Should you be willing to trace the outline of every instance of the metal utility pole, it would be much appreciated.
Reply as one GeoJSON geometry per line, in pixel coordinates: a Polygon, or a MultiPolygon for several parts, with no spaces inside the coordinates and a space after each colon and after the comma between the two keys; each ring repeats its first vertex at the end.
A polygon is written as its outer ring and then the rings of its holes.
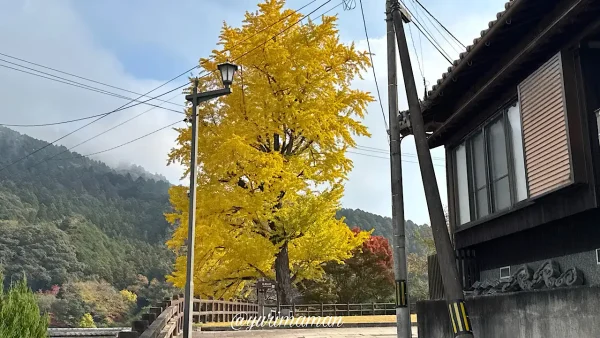
{"type": "Polygon", "coordinates": [[[232,83],[234,75],[239,66],[227,62],[218,65],[223,84],[225,88],[198,93],[198,79],[195,79],[192,94],[185,96],[186,100],[192,102],[191,116],[186,121],[191,122],[192,135],[191,144],[190,178],[189,195],[188,226],[187,253],[186,280],[184,296],[183,338],[192,338],[193,308],[193,297],[194,289],[193,285],[194,265],[196,207],[197,165],[198,117],[197,108],[198,104],[221,96],[230,94],[232,91],[230,87],[232,83]]]}
{"type": "Polygon", "coordinates": [[[415,141],[418,159],[420,166],[435,245],[437,253],[452,326],[455,337],[466,338],[472,338],[473,334],[471,324],[468,317],[462,287],[460,282],[455,259],[455,253],[450,240],[436,179],[426,133],[422,114],[415,83],[404,29],[403,22],[410,22],[410,18],[405,9],[401,7],[397,0],[393,0],[392,7],[392,14],[407,97],[409,108],[410,120],[415,141]]]}
{"type": "Polygon", "coordinates": [[[397,338],[412,338],[407,286],[407,273],[405,227],[402,180],[401,147],[402,138],[400,131],[398,117],[398,100],[395,33],[391,10],[392,0],[386,0],[387,51],[388,75],[388,104],[390,127],[390,155],[392,200],[393,248],[394,269],[396,293],[397,338]]]}

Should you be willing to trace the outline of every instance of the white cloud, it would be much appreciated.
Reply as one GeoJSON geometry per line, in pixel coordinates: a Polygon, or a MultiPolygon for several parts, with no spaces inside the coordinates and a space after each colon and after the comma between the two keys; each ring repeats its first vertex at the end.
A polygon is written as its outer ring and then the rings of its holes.
{"type": "MultiPolygon", "coordinates": [[[[159,82],[149,79],[138,79],[129,75],[115,56],[94,42],[94,38],[76,13],[63,1],[48,2],[39,0],[31,0],[20,6],[11,1],[0,1],[3,9],[0,13],[0,50],[4,53],[138,92],[144,93],[159,85],[159,82]]],[[[104,113],[121,106],[127,101],[103,95],[0,67],[0,89],[3,98],[0,122],[13,124],[54,122],[104,113]]],[[[95,157],[108,163],[115,165],[124,160],[144,166],[149,171],[162,173],[174,182],[179,179],[181,169],[175,166],[165,168],[167,151],[173,146],[175,132],[166,130],[135,143],[95,157]]],[[[182,118],[180,114],[154,109],[129,123],[75,149],[79,153],[86,154],[115,146],[142,135],[182,118]]],[[[143,105],[115,113],[58,142],[68,147],[79,143],[149,108],[143,105]]],[[[72,124],[35,128],[15,128],[21,132],[47,141],[54,140],[92,120],[72,124]]],[[[182,103],[184,99],[179,95],[173,102],[182,103]]],[[[176,83],[181,85],[185,78],[176,83]]],[[[170,87],[163,87],[158,93],[170,87]]],[[[135,97],[133,93],[125,95],[135,97]]]]}
{"type": "MultiPolygon", "coordinates": [[[[67,1],[28,0],[24,2],[0,0],[0,52],[12,55],[142,93],[160,85],[155,79],[139,79],[129,74],[116,56],[99,43],[78,14],[67,1]]],[[[125,101],[0,68],[0,90],[3,100],[0,123],[37,123],[52,122],[103,113],[121,106],[125,101]]],[[[198,37],[205,42],[192,44],[182,37],[187,28],[215,32],[215,16],[228,16],[228,22],[239,23],[244,9],[255,10],[255,2],[246,0],[233,11],[220,10],[209,15],[210,11],[198,12],[190,22],[182,22],[189,11],[197,7],[197,3],[187,2],[183,9],[175,4],[169,6],[151,2],[140,13],[133,6],[123,13],[132,18],[125,22],[115,13],[115,25],[105,28],[122,33],[132,40],[139,35],[142,40],[150,40],[155,44],[189,57],[190,62],[197,60],[203,50],[211,50],[210,40],[216,40],[218,34],[198,37]]],[[[371,156],[350,154],[354,164],[343,201],[344,206],[390,216],[391,210],[389,160],[377,157],[387,157],[386,153],[357,151],[371,156]]],[[[177,166],[166,167],[166,155],[174,143],[176,132],[164,131],[140,141],[96,157],[113,165],[126,161],[144,166],[149,171],[162,173],[175,183],[183,170],[177,166]]],[[[84,154],[109,148],[135,138],[179,119],[181,115],[156,109],[141,117],[74,150],[84,154]]],[[[419,223],[429,222],[419,169],[414,156],[406,155],[416,153],[413,140],[410,136],[402,143],[405,205],[406,218],[419,223]]],[[[415,50],[419,51],[419,58],[430,86],[439,78],[449,65],[424,38],[419,39],[417,30],[412,29],[416,49],[409,37],[409,45],[418,92],[421,97],[423,90],[415,50]]],[[[470,41],[479,34],[500,6],[494,3],[484,9],[488,12],[478,15],[471,11],[461,11],[461,19],[449,27],[463,42],[470,41]]],[[[373,102],[369,107],[365,122],[373,136],[356,140],[360,146],[388,150],[388,144],[379,102],[373,102]]],[[[128,110],[116,113],[61,141],[65,146],[72,146],[149,108],[139,106],[128,110]]],[[[372,36],[371,43],[384,110],[387,120],[387,69],[385,36],[372,36]]],[[[39,128],[19,128],[21,132],[46,140],[53,140],[86,123],[39,128]]],[[[435,166],[442,201],[446,201],[446,181],[443,166],[435,166]]],[[[364,73],[364,80],[356,81],[357,87],[376,93],[372,74],[364,73]]],[[[398,75],[399,104],[401,110],[407,107],[401,72],[398,75]]],[[[439,148],[432,151],[435,165],[443,165],[444,150],[439,148]]],[[[158,93],[184,83],[185,78],[168,87],[161,88],[158,93]]],[[[366,40],[356,41],[358,48],[367,50],[366,40]]],[[[339,27],[343,38],[345,29],[356,31],[355,27],[339,27]]],[[[220,6],[221,1],[212,1],[209,6],[220,6]]],[[[181,94],[173,102],[184,103],[181,94]]],[[[382,26],[384,13],[379,13],[382,26]]],[[[103,10],[105,17],[109,11],[103,10]]]]}

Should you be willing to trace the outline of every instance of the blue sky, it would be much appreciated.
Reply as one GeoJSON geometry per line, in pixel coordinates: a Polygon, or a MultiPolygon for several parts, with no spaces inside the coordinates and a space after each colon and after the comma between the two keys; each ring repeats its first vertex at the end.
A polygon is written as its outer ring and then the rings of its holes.
{"type": "MultiPolygon", "coordinates": [[[[207,56],[216,45],[223,21],[234,26],[240,25],[246,10],[256,11],[257,0],[181,0],[177,1],[139,0],[70,1],[66,0],[0,0],[0,52],[139,92],[146,92],[196,64],[199,58],[207,56]]],[[[97,114],[112,110],[125,103],[121,100],[36,78],[0,68],[0,90],[6,93],[0,117],[4,123],[44,123],[97,114]],[[36,85],[43,89],[40,99],[32,102],[27,94],[36,85]]],[[[384,152],[388,148],[379,103],[369,105],[369,114],[365,121],[374,137],[357,139],[359,146],[382,149],[378,152],[356,150],[363,155],[349,154],[356,164],[347,184],[343,206],[391,216],[389,177],[389,163],[384,152]]],[[[419,0],[465,44],[470,44],[504,6],[504,0],[419,0]]],[[[105,154],[98,158],[114,165],[124,162],[139,164],[154,172],[158,172],[177,183],[182,169],[177,166],[166,167],[166,154],[173,143],[175,132],[166,131],[130,145],[105,154]]],[[[150,111],[138,120],[73,150],[84,154],[112,147],[177,120],[178,116],[164,111],[150,111]]],[[[405,207],[407,218],[419,223],[429,222],[421,180],[415,156],[414,142],[409,138],[403,142],[405,207]]],[[[387,107],[385,43],[385,0],[362,0],[373,51],[377,77],[381,87],[383,104],[387,107]]],[[[411,31],[418,54],[412,49],[413,66],[421,94],[419,62],[429,83],[434,83],[449,65],[412,26],[411,31]]],[[[359,48],[367,49],[359,4],[356,0],[356,8],[345,12],[341,6],[330,13],[339,13],[339,29],[342,41],[356,43],[359,48]]],[[[70,146],[148,109],[137,107],[105,119],[62,141],[64,145],[70,146]]],[[[75,124],[44,128],[22,128],[18,131],[50,141],[80,126],[75,124]]],[[[444,150],[440,148],[432,151],[442,199],[446,201],[444,150]]],[[[426,25],[454,59],[458,55],[435,30],[423,11],[415,9],[415,0],[405,0],[408,6],[426,25]]],[[[375,93],[373,74],[369,73],[354,85],[375,93]]],[[[287,7],[297,10],[310,0],[288,0],[287,7]]],[[[404,89],[400,82],[400,108],[406,108],[404,89]]],[[[321,13],[338,4],[342,0],[333,0],[316,13],[321,13]]],[[[317,0],[302,12],[307,13],[327,0],[317,0]]],[[[184,77],[161,89],[168,90],[184,83],[184,77]]],[[[183,103],[183,98],[176,93],[172,102],[183,103]]]]}

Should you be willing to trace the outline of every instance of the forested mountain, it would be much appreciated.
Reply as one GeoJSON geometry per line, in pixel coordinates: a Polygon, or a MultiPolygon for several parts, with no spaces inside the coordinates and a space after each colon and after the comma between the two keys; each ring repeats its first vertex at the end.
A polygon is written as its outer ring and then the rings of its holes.
{"type": "Polygon", "coordinates": [[[147,180],[163,181],[167,182],[168,181],[166,177],[162,175],[158,174],[153,174],[147,171],[143,167],[133,164],[126,164],[122,163],[113,168],[116,172],[124,175],[129,174],[131,175],[133,179],[137,179],[140,176],[147,180]]]}
{"type": "MultiPolygon", "coordinates": [[[[122,166],[112,168],[100,162],[66,151],[65,147],[52,145],[0,126],[0,270],[4,275],[4,286],[26,277],[28,285],[35,291],[40,303],[40,308],[50,313],[54,326],[78,325],[81,318],[91,318],[96,325],[116,325],[117,321],[123,323],[151,301],[158,300],[175,290],[164,282],[164,277],[172,270],[174,255],[164,244],[172,230],[162,214],[169,210],[168,191],[170,185],[162,176],[149,173],[139,166],[122,166]],[[46,159],[65,151],[52,159],[46,159]],[[25,155],[41,149],[30,156],[25,155]]],[[[347,225],[365,230],[374,229],[374,235],[381,235],[391,240],[392,234],[391,219],[360,210],[340,209],[337,217],[345,217],[347,225]]],[[[425,244],[417,238],[431,238],[430,227],[407,221],[408,250],[422,257],[427,252],[425,244]]]]}
{"type": "Polygon", "coordinates": [[[136,282],[139,273],[150,279],[162,280],[172,267],[173,255],[163,244],[170,234],[170,228],[163,215],[169,208],[167,191],[170,185],[167,181],[143,178],[153,176],[137,167],[115,170],[100,162],[83,157],[75,153],[66,152],[48,161],[44,160],[67,149],[62,146],[54,146],[0,126],[0,251],[0,260],[7,284],[25,274],[29,285],[35,290],[40,289],[47,290],[56,285],[85,276],[95,276],[108,282],[118,289],[122,289],[136,282]],[[48,146],[29,157],[24,157],[30,152],[48,146]]]}
{"type": "MultiPolygon", "coordinates": [[[[383,236],[388,239],[391,245],[393,238],[392,218],[381,216],[358,209],[343,209],[337,212],[337,217],[344,217],[346,222],[351,228],[355,226],[363,230],[373,230],[373,235],[383,236]]],[[[409,220],[406,220],[406,229],[407,247],[408,253],[414,253],[422,256],[429,252],[428,244],[432,242],[432,235],[430,225],[418,225],[409,220]]]]}

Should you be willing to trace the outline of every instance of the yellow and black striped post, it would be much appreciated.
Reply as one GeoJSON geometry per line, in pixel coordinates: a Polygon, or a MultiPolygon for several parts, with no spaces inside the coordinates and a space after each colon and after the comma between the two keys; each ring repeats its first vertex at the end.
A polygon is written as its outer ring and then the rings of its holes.
{"type": "Polygon", "coordinates": [[[407,284],[405,280],[396,280],[396,285],[395,283],[396,289],[395,295],[396,303],[396,308],[404,308],[408,306],[407,295],[407,284]]]}
{"type": "Polygon", "coordinates": [[[449,302],[448,301],[448,305],[451,322],[452,327],[455,337],[462,334],[468,333],[472,333],[472,326],[469,319],[464,300],[458,300],[449,302]]]}

